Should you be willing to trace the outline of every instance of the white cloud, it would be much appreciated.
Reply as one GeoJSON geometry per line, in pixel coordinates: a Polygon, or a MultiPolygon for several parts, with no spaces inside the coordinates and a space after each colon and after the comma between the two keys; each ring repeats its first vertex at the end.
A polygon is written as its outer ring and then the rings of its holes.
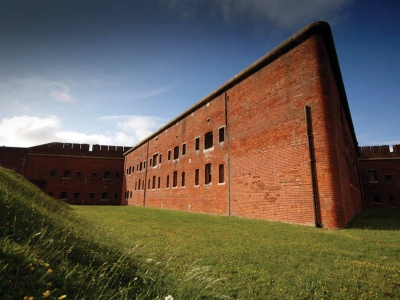
{"type": "Polygon", "coordinates": [[[228,23],[234,23],[239,20],[254,21],[267,21],[284,28],[288,28],[302,26],[309,22],[328,19],[335,20],[341,19],[338,14],[343,7],[353,1],[351,0],[282,0],[278,1],[274,0],[216,0],[212,1],[194,0],[169,0],[165,1],[160,1],[161,6],[167,4],[170,9],[174,10],[178,10],[181,16],[186,16],[190,14],[197,17],[201,14],[206,14],[221,17],[228,23]]]}
{"type": "Polygon", "coordinates": [[[72,98],[66,93],[62,91],[58,90],[53,90],[51,93],[51,97],[56,100],[59,101],[67,103],[72,101],[72,98]]]}
{"type": "Polygon", "coordinates": [[[166,92],[173,89],[178,86],[179,86],[179,83],[174,83],[176,84],[172,84],[159,88],[155,89],[151,91],[140,93],[135,93],[132,95],[132,99],[144,99],[152,97],[166,92]]]}

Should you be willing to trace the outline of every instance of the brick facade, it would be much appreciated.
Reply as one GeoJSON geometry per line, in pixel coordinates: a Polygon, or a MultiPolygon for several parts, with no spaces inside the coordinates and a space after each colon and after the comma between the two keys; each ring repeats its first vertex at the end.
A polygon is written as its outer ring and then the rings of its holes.
{"type": "Polygon", "coordinates": [[[330,29],[328,24],[321,22],[311,24],[253,64],[146,139],[125,153],[124,194],[126,204],[271,220],[333,228],[344,227],[350,219],[362,209],[361,195],[357,167],[357,143],[330,29]],[[206,139],[212,133],[212,146],[208,147],[206,139]],[[174,160],[174,150],[178,146],[179,157],[174,160]],[[199,141],[199,150],[195,149],[197,137],[199,141]],[[182,154],[185,143],[186,154],[182,154]]]}
{"type": "Polygon", "coordinates": [[[121,195],[123,176],[123,168],[124,160],[123,156],[124,148],[122,147],[99,145],[93,145],[93,149],[90,150],[88,144],[51,143],[28,148],[0,147],[0,165],[4,167],[12,169],[37,185],[47,193],[52,196],[72,204],[104,204],[119,205],[121,202],[121,195]]]}
{"type": "Polygon", "coordinates": [[[360,147],[359,167],[360,171],[365,206],[368,208],[400,208],[400,145],[393,145],[392,152],[388,145],[384,145],[380,146],[374,146],[360,147]]]}

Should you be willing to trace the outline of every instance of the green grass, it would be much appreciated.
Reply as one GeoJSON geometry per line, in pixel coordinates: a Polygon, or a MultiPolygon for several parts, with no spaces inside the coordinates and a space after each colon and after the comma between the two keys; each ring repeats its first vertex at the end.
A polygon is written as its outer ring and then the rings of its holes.
{"type": "Polygon", "coordinates": [[[67,299],[162,299],[170,293],[176,299],[210,299],[214,298],[249,299],[400,299],[400,210],[365,210],[353,220],[347,229],[333,231],[280,223],[134,207],[69,206],[48,197],[28,183],[20,176],[0,168],[0,248],[0,299],[21,299],[25,296],[33,296],[37,299],[41,299],[46,290],[50,290],[50,300],[67,294],[67,299]]]}

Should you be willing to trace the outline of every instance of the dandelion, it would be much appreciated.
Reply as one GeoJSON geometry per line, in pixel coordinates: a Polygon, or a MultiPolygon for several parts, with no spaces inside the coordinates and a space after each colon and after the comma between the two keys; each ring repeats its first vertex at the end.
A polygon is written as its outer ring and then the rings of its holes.
{"type": "Polygon", "coordinates": [[[64,295],[61,295],[63,296],[58,297],[58,300],[61,300],[66,298],[68,296],[64,295]]]}
{"type": "Polygon", "coordinates": [[[54,271],[52,269],[48,269],[47,272],[49,274],[50,274],[54,271]]]}
{"type": "Polygon", "coordinates": [[[165,300],[173,300],[173,299],[172,295],[169,295],[165,297],[165,300]]]}
{"type": "Polygon", "coordinates": [[[43,294],[43,297],[46,298],[50,295],[51,291],[50,293],[50,290],[46,290],[43,294]]]}
{"type": "Polygon", "coordinates": [[[45,265],[46,269],[47,268],[50,266],[47,262],[45,265]]]}

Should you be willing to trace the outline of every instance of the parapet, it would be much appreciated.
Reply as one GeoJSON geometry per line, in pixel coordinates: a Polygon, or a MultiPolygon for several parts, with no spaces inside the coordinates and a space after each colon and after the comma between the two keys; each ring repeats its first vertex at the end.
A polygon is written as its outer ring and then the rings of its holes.
{"type": "Polygon", "coordinates": [[[395,158],[400,157],[400,144],[396,144],[391,147],[389,145],[367,146],[359,147],[360,157],[361,159],[366,158],[395,158]]]}
{"type": "Polygon", "coordinates": [[[28,148],[28,153],[37,154],[60,155],[86,156],[95,157],[114,157],[123,158],[123,152],[131,148],[131,147],[104,145],[94,144],[92,147],[88,144],[62,143],[57,142],[53,142],[28,148]]]}

